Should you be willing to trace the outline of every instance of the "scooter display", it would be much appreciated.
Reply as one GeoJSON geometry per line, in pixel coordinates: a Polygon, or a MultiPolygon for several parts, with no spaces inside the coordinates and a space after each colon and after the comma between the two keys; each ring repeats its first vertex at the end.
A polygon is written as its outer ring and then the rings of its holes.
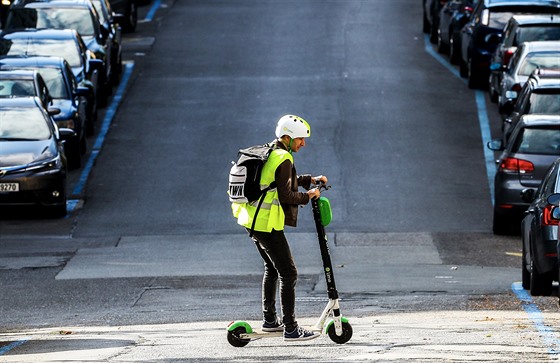
{"type": "MultiPolygon", "coordinates": [[[[336,288],[325,227],[329,225],[332,219],[332,212],[329,199],[323,197],[311,199],[312,210],[315,222],[323,266],[323,271],[325,276],[328,296],[328,302],[317,322],[310,330],[327,334],[332,341],[338,344],[343,344],[347,342],[351,339],[353,333],[353,329],[347,318],[341,315],[338,292],[336,288]]],[[[235,347],[245,347],[250,341],[265,338],[282,337],[284,332],[265,332],[259,329],[253,329],[250,324],[244,321],[232,321],[227,328],[227,339],[230,344],[235,347]]],[[[327,184],[322,183],[316,187],[321,191],[325,191],[331,188],[327,184]]]]}

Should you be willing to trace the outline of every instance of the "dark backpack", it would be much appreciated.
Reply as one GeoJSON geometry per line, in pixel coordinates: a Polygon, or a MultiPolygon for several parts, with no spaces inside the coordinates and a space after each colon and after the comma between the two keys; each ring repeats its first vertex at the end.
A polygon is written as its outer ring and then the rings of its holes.
{"type": "Polygon", "coordinates": [[[260,182],[262,169],[270,154],[276,147],[274,144],[258,145],[239,150],[237,163],[232,161],[232,165],[229,175],[229,186],[228,191],[230,203],[252,203],[258,200],[259,202],[253,219],[253,223],[250,232],[250,236],[252,237],[257,215],[264,199],[266,192],[276,187],[276,182],[271,183],[266,189],[261,189],[260,182]]]}

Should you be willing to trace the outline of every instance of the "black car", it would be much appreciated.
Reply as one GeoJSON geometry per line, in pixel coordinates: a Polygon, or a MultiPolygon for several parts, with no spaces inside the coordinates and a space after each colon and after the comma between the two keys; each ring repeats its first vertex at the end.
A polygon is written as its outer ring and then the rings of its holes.
{"type": "Polygon", "coordinates": [[[59,128],[68,128],[74,130],[77,138],[68,140],[65,144],[65,148],[68,161],[68,166],[73,169],[81,167],[81,157],[86,151],[87,120],[88,116],[87,111],[87,99],[90,91],[84,87],[80,87],[71,69],[66,60],[60,57],[9,57],[5,58],[0,58],[0,75],[6,70],[23,69],[36,71],[41,75],[48,88],[53,105],[60,112],[52,117],[59,128]]]}
{"type": "Polygon", "coordinates": [[[63,140],[73,137],[74,131],[67,129],[58,129],[52,119],[43,108],[38,98],[34,97],[0,99],[0,211],[4,211],[15,206],[29,206],[40,207],[49,211],[50,215],[58,217],[66,215],[66,178],[67,174],[66,163],[63,148],[63,140]]]}
{"type": "Polygon", "coordinates": [[[560,40],[560,16],[540,15],[516,15],[510,18],[503,31],[503,36],[497,35],[500,38],[498,47],[492,56],[490,66],[491,70],[489,82],[489,93],[493,102],[498,102],[499,91],[503,73],[516,50],[523,42],[560,40]]]}
{"type": "Polygon", "coordinates": [[[88,49],[92,51],[96,59],[103,61],[103,70],[99,75],[99,89],[97,94],[99,102],[104,105],[112,91],[113,82],[116,78],[113,74],[113,65],[118,64],[121,53],[120,46],[112,27],[102,26],[100,18],[94,5],[90,0],[42,0],[40,1],[27,1],[12,5],[9,11],[4,30],[33,29],[74,29],[79,33],[88,49]]]}
{"type": "Polygon", "coordinates": [[[470,88],[486,89],[488,85],[491,57],[499,43],[492,34],[502,34],[505,25],[513,15],[520,14],[560,14],[560,2],[556,0],[480,0],[477,4],[469,21],[461,31],[461,48],[460,75],[468,78],[468,84],[470,88]]]}
{"type": "Polygon", "coordinates": [[[439,20],[437,34],[437,49],[440,54],[449,54],[451,64],[457,64],[460,58],[460,31],[467,22],[471,15],[473,10],[474,4],[474,0],[450,0],[442,8],[439,15],[439,20]]]}
{"type": "Polygon", "coordinates": [[[548,168],[560,155],[560,115],[548,115],[535,114],[523,116],[514,128],[505,146],[501,138],[493,140],[487,144],[491,150],[502,152],[497,161],[498,168],[496,172],[494,184],[494,204],[493,233],[498,234],[507,234],[518,231],[523,214],[530,204],[522,196],[522,190],[529,188],[537,189],[542,181],[548,168]]]}
{"type": "Polygon", "coordinates": [[[151,0],[109,0],[110,3],[115,13],[123,16],[122,25],[123,31],[128,32],[133,32],[136,30],[138,19],[138,6],[144,6],[150,4],[151,0]]]}
{"type": "Polygon", "coordinates": [[[93,123],[97,119],[97,86],[98,75],[102,69],[102,62],[96,58],[87,48],[77,31],[69,29],[30,29],[22,31],[7,31],[0,33],[0,56],[18,56],[22,57],[31,56],[51,56],[62,57],[68,62],[79,85],[89,89],[87,107],[87,114],[93,116],[87,120],[92,122],[85,127],[93,127],[93,123]]]}
{"type": "Polygon", "coordinates": [[[558,202],[551,204],[550,196],[560,192],[560,157],[550,167],[545,175],[541,184],[536,192],[532,189],[528,189],[523,192],[525,198],[531,202],[521,225],[523,253],[522,258],[522,285],[524,289],[530,290],[532,296],[551,296],[553,281],[558,281],[558,230],[560,215],[553,217],[553,209],[558,208],[558,202]]]}

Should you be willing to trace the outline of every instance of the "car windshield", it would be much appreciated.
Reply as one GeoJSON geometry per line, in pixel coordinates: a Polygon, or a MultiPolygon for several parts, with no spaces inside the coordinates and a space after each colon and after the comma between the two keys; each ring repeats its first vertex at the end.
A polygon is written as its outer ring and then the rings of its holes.
{"type": "Polygon", "coordinates": [[[0,55],[5,56],[23,56],[56,56],[65,58],[71,67],[82,67],[82,61],[79,49],[76,43],[71,39],[44,39],[22,38],[10,39],[2,38],[0,41],[0,55]]]}
{"type": "Polygon", "coordinates": [[[537,67],[544,68],[560,68],[560,50],[558,51],[550,51],[536,52],[528,53],[522,62],[518,70],[518,75],[529,76],[537,67]]]}
{"type": "Polygon", "coordinates": [[[538,26],[524,27],[520,28],[519,34],[516,36],[515,45],[520,44],[524,42],[535,41],[541,41],[560,40],[560,24],[553,26],[546,26],[542,25],[538,26]]]}
{"type": "Polygon", "coordinates": [[[560,155],[560,125],[558,126],[536,127],[527,127],[521,130],[512,149],[512,150],[515,153],[549,155],[560,155]]]}
{"type": "Polygon", "coordinates": [[[70,99],[68,92],[65,82],[64,77],[61,70],[56,68],[42,68],[38,69],[41,75],[45,81],[49,90],[51,96],[56,99],[70,99]]]}
{"type": "Polygon", "coordinates": [[[45,140],[51,137],[51,132],[41,111],[37,108],[26,107],[24,108],[0,108],[0,140],[45,140]]]}
{"type": "Polygon", "coordinates": [[[39,29],[43,28],[58,29],[74,29],[83,36],[93,36],[95,33],[94,23],[90,13],[87,8],[39,8],[35,9],[25,8],[14,8],[9,12],[9,16],[6,22],[5,29],[11,29],[34,28],[39,29]]]}
{"type": "Polygon", "coordinates": [[[32,80],[18,80],[0,79],[0,98],[12,97],[33,96],[37,95],[36,94],[34,84],[32,80]]]}
{"type": "Polygon", "coordinates": [[[556,93],[532,93],[530,97],[530,102],[529,113],[534,114],[534,113],[545,114],[560,114],[560,91],[557,90],[556,93]]]}

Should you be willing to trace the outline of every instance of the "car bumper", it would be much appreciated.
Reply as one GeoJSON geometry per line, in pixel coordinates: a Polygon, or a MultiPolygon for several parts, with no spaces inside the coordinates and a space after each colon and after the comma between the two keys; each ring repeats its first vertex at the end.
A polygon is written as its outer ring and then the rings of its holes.
{"type": "Polygon", "coordinates": [[[17,183],[19,186],[19,191],[15,192],[4,192],[0,193],[0,208],[11,206],[52,206],[61,205],[66,203],[66,175],[64,171],[61,170],[57,171],[52,171],[48,173],[41,173],[41,175],[27,173],[23,175],[13,176],[8,175],[0,180],[0,183],[17,183]]]}

